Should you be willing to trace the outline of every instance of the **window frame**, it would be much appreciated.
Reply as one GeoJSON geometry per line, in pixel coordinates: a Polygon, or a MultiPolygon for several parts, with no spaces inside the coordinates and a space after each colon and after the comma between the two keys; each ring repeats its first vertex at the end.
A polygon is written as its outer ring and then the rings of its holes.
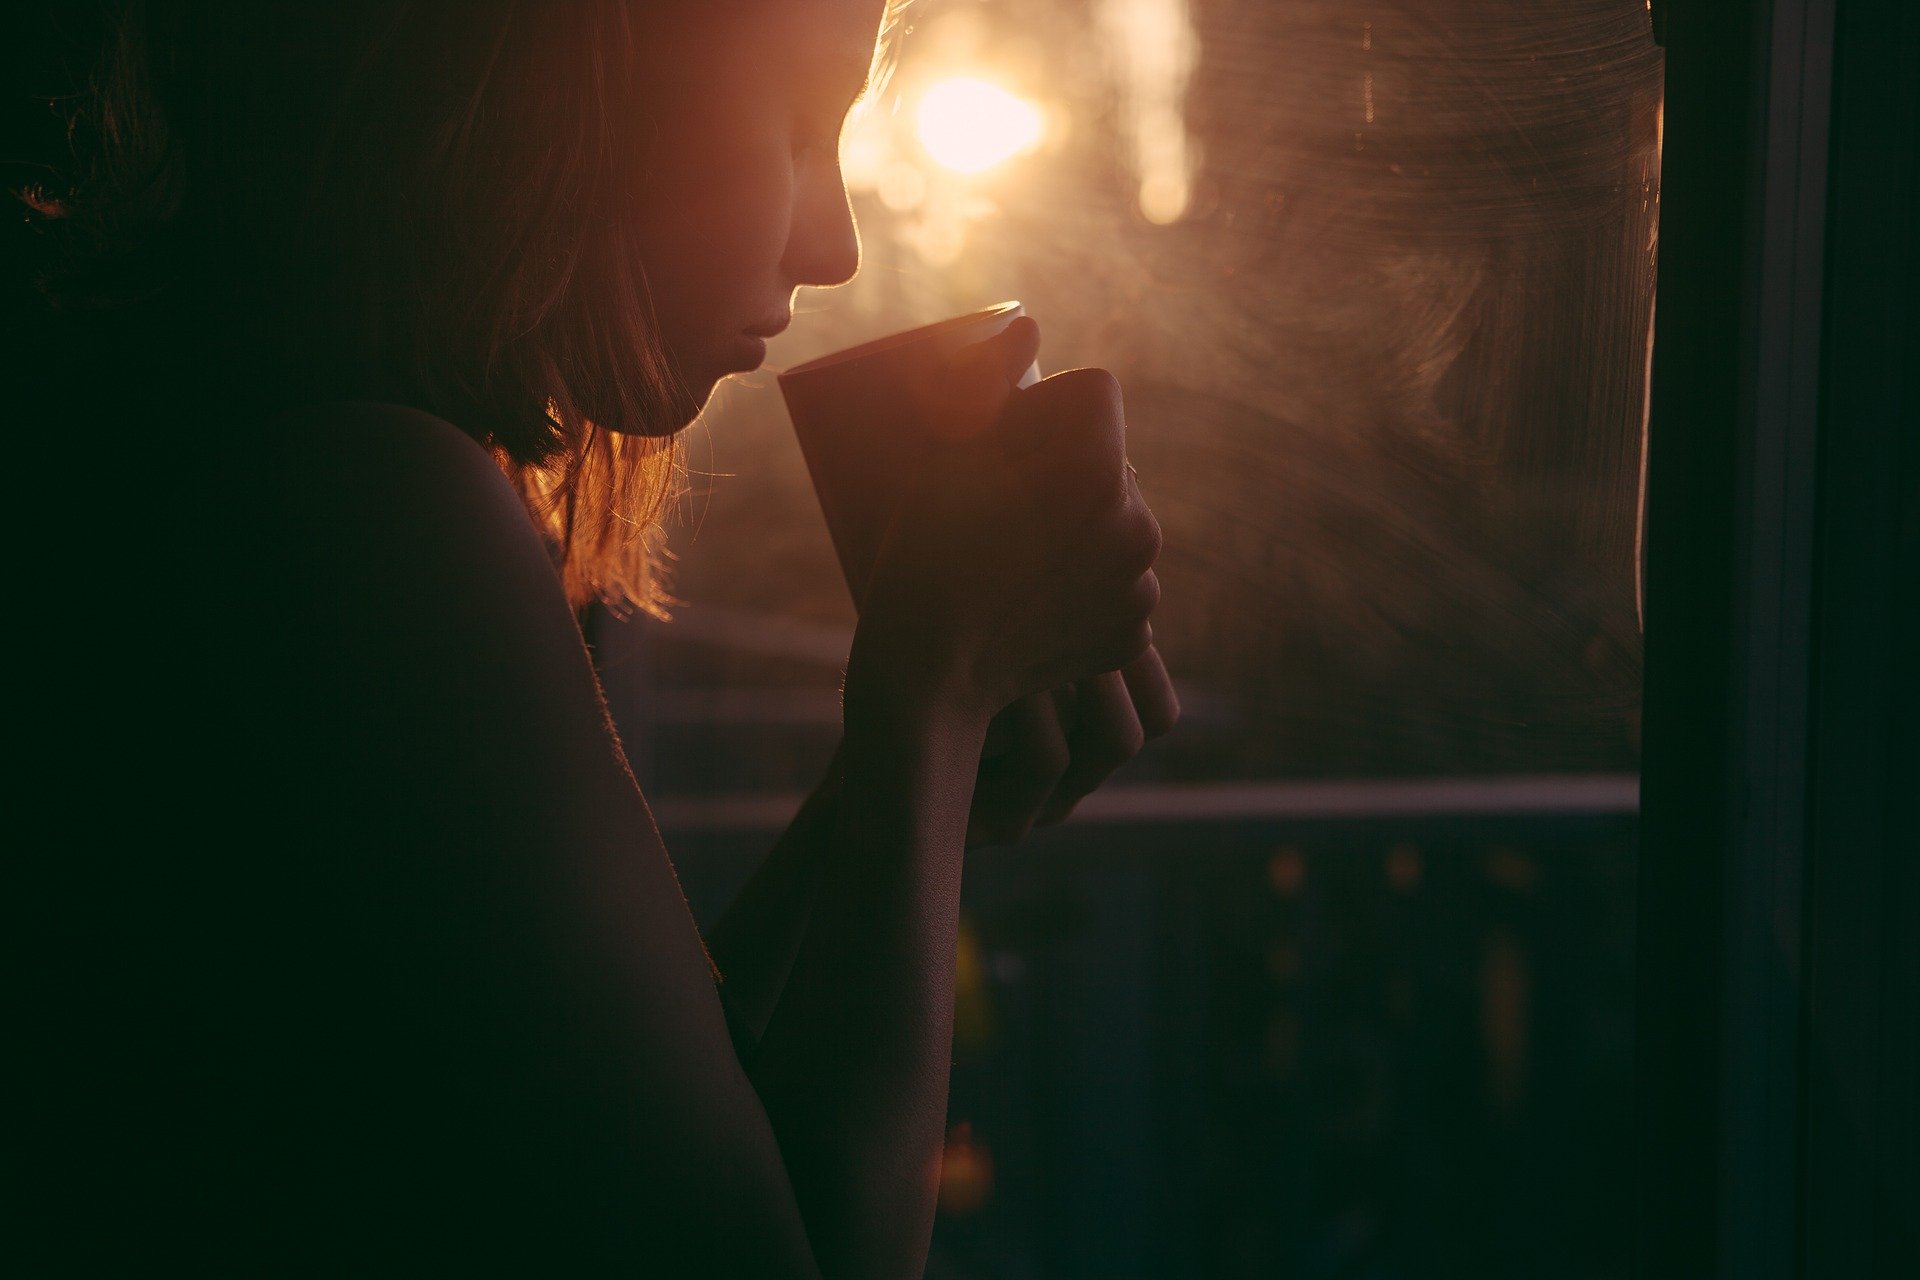
{"type": "Polygon", "coordinates": [[[1895,928],[1916,910],[1912,798],[1899,790],[1914,753],[1914,651],[1914,496],[1915,319],[1910,301],[1916,103],[1916,19],[1895,0],[1791,0],[1712,6],[1681,0],[1655,13],[1668,54],[1658,315],[1651,397],[1636,1106],[1639,1152],[1637,1275],[1756,1279],[1901,1274],[1920,1265],[1913,1234],[1893,1210],[1913,1198],[1914,1103],[1915,1053],[1912,930],[1895,928]]]}

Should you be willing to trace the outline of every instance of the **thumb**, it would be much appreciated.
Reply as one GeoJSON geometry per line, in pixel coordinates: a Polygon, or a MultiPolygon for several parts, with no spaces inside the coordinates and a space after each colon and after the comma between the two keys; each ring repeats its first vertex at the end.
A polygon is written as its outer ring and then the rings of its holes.
{"type": "Polygon", "coordinates": [[[991,338],[960,349],[950,360],[945,380],[945,405],[933,425],[937,436],[956,441],[981,435],[997,420],[1022,376],[1036,359],[1040,344],[1039,326],[1030,317],[1021,316],[991,338]]]}

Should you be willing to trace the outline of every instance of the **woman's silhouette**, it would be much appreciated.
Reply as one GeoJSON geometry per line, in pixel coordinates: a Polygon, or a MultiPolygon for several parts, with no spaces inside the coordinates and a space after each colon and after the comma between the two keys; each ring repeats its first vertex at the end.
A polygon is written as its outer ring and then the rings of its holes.
{"type": "MultiPolygon", "coordinates": [[[[34,991],[6,1174],[20,1237],[49,1270],[627,1269],[635,1275],[910,1276],[925,1263],[943,1128],[959,877],[968,831],[1014,835],[1065,810],[1174,715],[1148,629],[1159,535],[1125,464],[1120,394],[1104,372],[1072,371],[1015,394],[994,435],[953,449],[902,508],[866,599],[846,676],[844,737],[831,774],[723,924],[703,943],[605,713],[574,610],[596,596],[655,602],[649,527],[671,472],[671,442],[722,376],[755,366],[797,287],[843,283],[859,264],[835,143],[890,17],[880,0],[282,3],[150,0],[58,28],[42,76],[90,65],[67,155],[25,183],[13,336],[26,388],[13,402],[29,487],[60,493],[61,522],[35,527],[23,598],[80,601],[30,649],[34,809],[34,991]],[[1000,714],[1029,765],[975,795],[984,735],[1000,714]]],[[[1012,380],[1035,354],[1037,329],[1023,321],[974,357],[1012,380]]]]}

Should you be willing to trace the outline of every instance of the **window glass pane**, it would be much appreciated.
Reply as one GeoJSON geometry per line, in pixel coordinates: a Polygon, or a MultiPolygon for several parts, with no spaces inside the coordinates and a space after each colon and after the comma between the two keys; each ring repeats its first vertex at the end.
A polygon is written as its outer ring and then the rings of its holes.
{"type": "MultiPolygon", "coordinates": [[[[1170,0],[1004,4],[919,3],[891,85],[849,130],[846,162],[866,249],[863,274],[851,287],[815,296],[771,357],[775,369],[863,338],[1012,296],[1043,323],[1045,368],[1100,363],[1118,372],[1128,391],[1131,452],[1168,537],[1157,633],[1192,713],[1154,763],[1177,778],[1631,769],[1637,744],[1636,502],[1653,257],[1660,66],[1641,3],[1191,4],[1170,0]],[[980,173],[955,172],[1002,141],[963,92],[964,76],[992,82],[1038,115],[1038,144],[980,173]]],[[[732,624],[760,630],[765,659],[852,619],[770,372],[724,391],[688,448],[695,489],[677,577],[687,637],[732,624]]],[[[801,781],[769,760],[753,784],[801,781]]],[[[803,673],[777,663],[765,677],[786,688],[803,673]]]]}
{"type": "MultiPolygon", "coordinates": [[[[1004,854],[979,854],[969,872],[979,1037],[958,1049],[954,1177],[1000,1188],[948,1201],[940,1254],[955,1275],[1451,1275],[1619,1273],[1605,1212],[1621,1190],[1630,1010],[1632,816],[1639,699],[1638,508],[1655,245],[1662,65],[1643,0],[917,0],[891,81],[849,128],[843,154],[866,255],[855,284],[806,298],[771,367],[1006,298],[1020,298],[1044,329],[1043,368],[1111,367],[1127,389],[1130,452],[1167,536],[1156,637],[1184,695],[1186,721],[1108,785],[1146,798],[1004,854]]],[[[676,538],[676,620],[598,629],[609,692],[699,907],[709,915],[831,753],[851,609],[770,371],[728,385],[687,443],[693,492],[676,538]]]]}

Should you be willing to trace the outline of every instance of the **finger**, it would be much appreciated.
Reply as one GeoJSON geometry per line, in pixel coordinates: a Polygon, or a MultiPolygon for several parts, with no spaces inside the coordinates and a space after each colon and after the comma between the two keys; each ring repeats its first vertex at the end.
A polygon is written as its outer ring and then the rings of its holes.
{"type": "Polygon", "coordinates": [[[1037,497],[1056,509],[1063,505],[1071,509],[1109,502],[1122,486],[1125,473],[1125,422],[1123,394],[1113,374],[1101,369],[1075,369],[1045,379],[1011,395],[996,432],[1005,456],[1037,497]]]}
{"type": "Polygon", "coordinates": [[[1121,579],[1131,581],[1152,568],[1163,550],[1164,536],[1160,524],[1140,494],[1130,467],[1123,476],[1122,499],[1108,510],[1093,514],[1082,523],[1066,554],[1069,559],[1082,564],[1103,566],[1121,579]]]}
{"type": "Polygon", "coordinates": [[[1077,684],[1077,714],[1073,730],[1066,741],[1070,762],[1037,818],[1038,825],[1049,825],[1065,819],[1081,799],[1098,788],[1114,771],[1135,757],[1144,745],[1145,734],[1126,683],[1119,672],[1109,672],[1077,684]]]}
{"type": "MultiPolygon", "coordinates": [[[[989,760],[1006,754],[1018,744],[1022,728],[1036,711],[1022,699],[1001,710],[990,722],[983,742],[982,761],[989,760]]],[[[1054,688],[1049,695],[1035,693],[1034,697],[1049,696],[1053,698],[1057,720],[1065,733],[1072,723],[1073,690],[1071,684],[1054,688]]]]}
{"type": "Polygon", "coordinates": [[[1095,641],[1080,657],[1087,665],[1073,675],[1076,679],[1092,674],[1119,671],[1139,659],[1152,644],[1151,616],[1158,603],[1160,591],[1157,575],[1149,571],[1140,575],[1124,590],[1103,592],[1097,597],[1089,597],[1083,607],[1088,618],[1104,618],[1106,625],[1095,641]]]}
{"type": "Polygon", "coordinates": [[[943,399],[925,415],[927,426],[936,438],[952,442],[984,435],[1005,410],[1022,376],[1037,358],[1040,342],[1039,327],[1030,317],[1021,316],[993,337],[960,349],[950,360],[943,383],[943,399]]]}
{"type": "Polygon", "coordinates": [[[1015,319],[991,341],[996,361],[994,367],[1000,377],[1015,384],[1037,360],[1041,343],[1039,324],[1030,317],[1022,316],[1015,319]]]}
{"type": "Polygon", "coordinates": [[[967,846],[1016,842],[1025,835],[1071,762],[1058,708],[1051,694],[1042,692],[1019,699],[1003,713],[1009,743],[1003,751],[980,764],[967,840],[967,846]]]}
{"type": "Polygon", "coordinates": [[[1153,644],[1153,629],[1150,621],[1118,621],[1071,651],[1033,669],[1028,676],[1029,687],[1046,687],[1088,680],[1098,675],[1117,673],[1141,657],[1153,644]]]}
{"type": "Polygon", "coordinates": [[[1122,669],[1121,673],[1146,739],[1151,740],[1165,735],[1177,724],[1181,711],[1177,693],[1157,648],[1150,646],[1145,652],[1122,669]]]}
{"type": "Polygon", "coordinates": [[[983,761],[996,758],[1011,750],[1016,742],[1021,703],[1017,702],[1003,709],[990,721],[983,744],[982,755],[983,761]]]}

